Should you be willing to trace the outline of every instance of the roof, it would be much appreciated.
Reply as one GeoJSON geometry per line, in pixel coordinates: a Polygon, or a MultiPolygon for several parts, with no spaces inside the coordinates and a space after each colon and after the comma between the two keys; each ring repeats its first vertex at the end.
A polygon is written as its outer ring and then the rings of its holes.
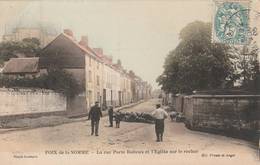
{"type": "Polygon", "coordinates": [[[82,51],[84,55],[86,54],[94,58],[100,62],[102,62],[102,60],[94,50],[87,46],[88,47],[85,47],[79,44],[75,39],[75,38],[72,37],[64,33],[62,33],[59,35],[50,43],[44,48],[43,48],[41,52],[44,54],[44,52],[52,46],[54,42],[60,42],[62,40],[61,38],[63,37],[67,39],[77,48],[82,51]],[[60,38],[61,40],[59,40],[60,38]]]}
{"type": "Polygon", "coordinates": [[[39,58],[37,57],[33,57],[31,58],[11,58],[7,63],[3,69],[3,73],[6,74],[8,74],[13,73],[11,74],[18,73],[35,73],[39,71],[38,68],[39,58]]]}

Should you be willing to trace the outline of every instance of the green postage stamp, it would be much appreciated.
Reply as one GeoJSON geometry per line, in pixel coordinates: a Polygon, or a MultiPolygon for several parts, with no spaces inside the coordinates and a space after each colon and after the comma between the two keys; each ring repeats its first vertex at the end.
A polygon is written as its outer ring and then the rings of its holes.
{"type": "Polygon", "coordinates": [[[220,43],[232,44],[237,45],[244,45],[248,43],[249,37],[248,39],[249,23],[249,15],[250,7],[249,9],[250,1],[248,0],[227,0],[223,1],[219,0],[215,0],[217,1],[214,1],[214,8],[212,32],[213,42],[220,43]]]}

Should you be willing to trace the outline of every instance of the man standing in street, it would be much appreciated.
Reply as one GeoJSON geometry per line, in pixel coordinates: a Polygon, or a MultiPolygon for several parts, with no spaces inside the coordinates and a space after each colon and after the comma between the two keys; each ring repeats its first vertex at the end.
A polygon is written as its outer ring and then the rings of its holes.
{"type": "Polygon", "coordinates": [[[108,111],[109,119],[109,123],[110,123],[109,127],[113,127],[113,107],[111,106],[110,105],[108,111]]]}
{"type": "Polygon", "coordinates": [[[95,102],[95,105],[92,107],[91,108],[89,113],[88,120],[90,119],[91,121],[91,135],[93,135],[94,134],[94,130],[95,132],[95,136],[98,136],[99,123],[100,119],[102,116],[101,108],[100,108],[98,104],[99,104],[99,102],[95,102]]]}
{"type": "Polygon", "coordinates": [[[162,109],[160,104],[157,104],[156,107],[156,111],[155,109],[152,113],[152,115],[155,119],[155,130],[157,139],[156,141],[158,142],[163,141],[164,125],[164,118],[165,120],[168,116],[167,112],[163,109],[162,109]]]}

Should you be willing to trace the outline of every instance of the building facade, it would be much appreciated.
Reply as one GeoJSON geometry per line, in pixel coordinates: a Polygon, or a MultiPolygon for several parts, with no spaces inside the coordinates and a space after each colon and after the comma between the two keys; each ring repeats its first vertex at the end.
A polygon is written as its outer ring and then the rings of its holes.
{"type": "Polygon", "coordinates": [[[145,82],[139,77],[126,71],[121,64],[113,64],[112,58],[104,54],[102,48],[90,48],[88,44],[88,39],[86,36],[82,36],[80,41],[78,42],[75,38],[72,31],[65,28],[64,32],[59,35],[43,48],[37,61],[36,74],[39,72],[46,73],[49,67],[58,67],[68,72],[81,84],[85,87],[85,90],[73,99],[68,101],[68,107],[77,107],[77,110],[71,108],[71,111],[87,112],[90,108],[97,100],[102,108],[105,109],[109,106],[118,107],[145,99],[149,98],[148,83],[145,82]]]}

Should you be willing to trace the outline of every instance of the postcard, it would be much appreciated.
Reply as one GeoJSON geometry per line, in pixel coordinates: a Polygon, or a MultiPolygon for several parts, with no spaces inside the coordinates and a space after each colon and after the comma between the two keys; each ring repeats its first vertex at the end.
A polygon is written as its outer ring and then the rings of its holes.
{"type": "Polygon", "coordinates": [[[260,0],[90,0],[30,0],[16,1],[0,0],[0,7],[0,165],[22,164],[27,165],[47,165],[126,164],[146,164],[150,165],[167,164],[185,165],[190,164],[208,165],[221,164],[260,164],[260,39],[260,0]]]}

